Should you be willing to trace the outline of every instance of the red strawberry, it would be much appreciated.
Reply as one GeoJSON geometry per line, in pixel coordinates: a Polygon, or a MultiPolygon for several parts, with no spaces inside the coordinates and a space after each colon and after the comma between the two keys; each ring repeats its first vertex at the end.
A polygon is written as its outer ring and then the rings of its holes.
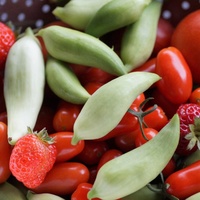
{"type": "Polygon", "coordinates": [[[15,33],[13,32],[11,28],[10,28],[6,25],[5,24],[0,22],[0,69],[4,69],[5,65],[5,63],[7,56],[9,50],[11,46],[12,46],[16,39],[15,37],[15,33]]]}
{"type": "Polygon", "coordinates": [[[19,139],[16,143],[13,149],[11,154],[9,166],[13,176],[15,176],[17,180],[18,180],[23,183],[26,187],[30,188],[34,188],[40,185],[43,181],[45,177],[47,172],[52,168],[56,159],[56,157],[57,151],[55,145],[53,143],[53,138],[48,137],[47,131],[44,129],[39,132],[32,132],[30,129],[27,134],[19,139]]]}
{"type": "Polygon", "coordinates": [[[188,155],[197,150],[198,146],[200,146],[199,144],[200,128],[200,106],[196,104],[192,103],[187,103],[179,106],[179,107],[177,110],[180,120],[180,139],[179,144],[177,148],[176,153],[183,156],[188,155]]]}

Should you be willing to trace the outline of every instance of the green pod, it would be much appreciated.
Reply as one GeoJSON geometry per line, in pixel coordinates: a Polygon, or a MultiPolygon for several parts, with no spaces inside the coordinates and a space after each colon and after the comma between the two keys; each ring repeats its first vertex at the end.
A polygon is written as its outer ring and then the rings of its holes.
{"type": "Polygon", "coordinates": [[[200,192],[198,193],[197,193],[185,199],[188,200],[199,200],[200,198],[200,192]]]}
{"type": "Polygon", "coordinates": [[[94,67],[99,68],[107,72],[118,76],[126,74],[125,68],[122,61],[116,53],[108,46],[103,42],[96,38],[80,31],[75,30],[55,25],[56,26],[50,26],[46,28],[41,29],[37,34],[42,37],[46,46],[47,50],[51,56],[60,60],[71,63],[80,64],[86,66],[94,67]]]}
{"type": "Polygon", "coordinates": [[[123,36],[122,41],[121,47],[120,56],[126,68],[127,73],[128,72],[138,67],[147,61],[149,57],[150,57],[153,50],[156,38],[157,28],[158,21],[160,16],[162,6],[162,2],[154,0],[153,2],[152,2],[145,8],[137,22],[136,22],[132,24],[127,27],[123,36]]]}
{"type": "Polygon", "coordinates": [[[124,197],[139,190],[157,177],[164,168],[169,161],[173,155],[177,147],[179,141],[180,131],[180,125],[179,118],[177,114],[175,114],[167,125],[152,139],[143,145],[120,156],[108,162],[102,166],[98,173],[92,188],[88,194],[88,199],[90,200],[93,198],[98,198],[106,200],[112,200],[124,197]]]}
{"type": "Polygon", "coordinates": [[[8,182],[3,182],[5,183],[0,184],[0,199],[3,200],[27,200],[26,196],[23,193],[23,192],[13,185],[8,182]]]}
{"type": "Polygon", "coordinates": [[[138,20],[141,14],[144,9],[152,0],[113,0],[100,8],[91,20],[85,30],[85,32],[96,37],[100,37],[107,33],[126,26],[138,20]]]}
{"type": "Polygon", "coordinates": [[[71,0],[64,6],[58,6],[54,9],[52,13],[58,18],[64,22],[68,24],[72,27],[79,30],[84,30],[87,25],[92,18],[95,14],[102,6],[111,1],[112,0],[71,0]]]}
{"type": "Polygon", "coordinates": [[[137,96],[146,90],[154,83],[160,79],[158,75],[154,73],[144,72],[133,72],[128,74],[121,76],[105,84],[101,87],[94,93],[91,96],[88,100],[84,105],[74,125],[74,135],[72,139],[72,144],[78,143],[78,141],[86,139],[97,139],[103,137],[117,125],[127,111],[131,104],[137,96]]]}
{"type": "Polygon", "coordinates": [[[200,151],[198,148],[198,150],[187,156],[186,157],[183,161],[183,167],[186,167],[199,160],[200,160],[200,151]]]}
{"type": "MultiPolygon", "coordinates": [[[[162,194],[151,190],[146,186],[143,187],[137,191],[129,195],[122,198],[122,200],[163,200],[163,196],[162,194]]],[[[156,185],[154,185],[152,186],[156,188],[156,185]]]]}
{"type": "Polygon", "coordinates": [[[30,200],[66,200],[64,199],[59,196],[53,194],[47,193],[43,193],[39,194],[33,193],[30,191],[28,191],[27,195],[27,199],[30,200]]]}
{"type": "Polygon", "coordinates": [[[57,96],[66,101],[71,103],[78,104],[83,104],[87,101],[90,96],[90,95],[87,91],[81,84],[79,80],[75,74],[69,67],[67,64],[61,61],[51,57],[49,57],[46,64],[46,77],[47,83],[50,88],[57,96]]]}

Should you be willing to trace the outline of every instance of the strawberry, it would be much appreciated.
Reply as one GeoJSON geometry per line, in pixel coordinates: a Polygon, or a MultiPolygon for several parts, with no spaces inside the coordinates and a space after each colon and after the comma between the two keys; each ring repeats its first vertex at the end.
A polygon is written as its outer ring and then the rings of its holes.
{"type": "Polygon", "coordinates": [[[14,31],[5,24],[1,22],[0,23],[0,69],[4,69],[5,65],[5,62],[7,57],[8,51],[9,51],[11,46],[13,45],[16,40],[15,34],[14,31]]]}
{"type": "Polygon", "coordinates": [[[188,155],[197,150],[200,145],[199,141],[200,137],[200,106],[196,104],[192,103],[187,103],[180,105],[177,110],[177,114],[179,115],[180,121],[180,138],[178,146],[176,150],[176,153],[180,155],[184,156],[188,155]]]}
{"type": "Polygon", "coordinates": [[[13,176],[19,181],[23,183],[26,187],[30,188],[34,188],[40,185],[43,181],[45,177],[47,172],[50,171],[54,164],[56,159],[57,151],[55,145],[52,143],[54,142],[53,138],[49,137],[46,130],[44,128],[39,132],[32,132],[29,127],[27,134],[19,139],[16,143],[12,151],[10,159],[9,166],[13,176]]]}

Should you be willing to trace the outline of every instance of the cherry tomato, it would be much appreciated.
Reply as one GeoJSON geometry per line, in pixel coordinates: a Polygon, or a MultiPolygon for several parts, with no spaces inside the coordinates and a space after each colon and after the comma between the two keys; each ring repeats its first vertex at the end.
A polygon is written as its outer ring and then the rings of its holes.
{"type": "Polygon", "coordinates": [[[194,194],[200,192],[200,160],[190,165],[171,174],[165,181],[166,187],[166,191],[167,193],[176,197],[181,200],[184,200],[194,194]]]}
{"type": "MultiPolygon", "coordinates": [[[[168,118],[163,110],[160,106],[157,106],[155,110],[145,116],[144,116],[143,120],[147,126],[148,127],[150,127],[156,129],[158,131],[160,131],[168,122],[168,118]]],[[[150,110],[154,107],[152,106],[149,107],[149,108],[144,111],[146,111],[150,110]]]]}
{"type": "Polygon", "coordinates": [[[73,136],[73,132],[57,132],[53,134],[50,134],[50,137],[54,138],[55,142],[56,150],[57,148],[57,153],[56,162],[62,162],[67,161],[71,159],[80,153],[84,148],[85,143],[84,140],[79,141],[76,145],[72,145],[71,142],[73,136]]]}
{"type": "MultiPolygon", "coordinates": [[[[87,195],[88,193],[91,189],[93,185],[89,183],[80,183],[77,188],[73,193],[71,197],[71,200],[88,200],[87,195]]],[[[98,198],[92,198],[92,200],[101,200],[98,198]]]]}
{"type": "Polygon", "coordinates": [[[89,171],[87,167],[81,163],[75,162],[65,162],[61,163],[58,163],[55,165],[53,167],[48,173],[45,178],[45,179],[42,184],[32,190],[37,193],[51,193],[57,195],[63,195],[72,194],[76,189],[80,183],[87,182],[89,178],[89,171]]]}
{"type": "Polygon", "coordinates": [[[143,128],[143,131],[145,136],[148,140],[145,139],[140,129],[139,129],[134,142],[135,142],[135,146],[138,147],[144,144],[149,140],[150,140],[158,134],[158,131],[152,128],[143,128]]]}
{"type": "Polygon", "coordinates": [[[8,142],[7,135],[7,125],[5,123],[1,122],[0,123],[0,155],[1,153],[0,162],[0,183],[4,183],[10,177],[11,173],[10,169],[9,168],[9,161],[12,149],[8,142]]]}
{"type": "Polygon", "coordinates": [[[170,43],[171,39],[174,29],[174,28],[170,22],[165,19],[161,18],[160,18],[158,22],[158,26],[157,30],[156,39],[153,51],[153,54],[156,55],[160,50],[169,46],[170,46],[170,43]]]}
{"type": "Polygon", "coordinates": [[[156,72],[161,78],[156,84],[158,88],[164,97],[170,101],[175,104],[179,104],[184,103],[188,100],[192,90],[193,84],[193,82],[191,72],[189,67],[182,54],[177,48],[173,47],[163,48],[158,54],[157,57],[156,68],[156,72]]]}
{"type": "Polygon", "coordinates": [[[61,106],[61,103],[55,114],[53,118],[53,126],[56,132],[69,131],[73,131],[73,127],[74,123],[80,112],[81,108],[79,105],[71,104],[72,103],[63,102],[61,106]]]}
{"type": "Polygon", "coordinates": [[[69,65],[73,71],[79,79],[82,77],[86,70],[87,71],[88,70],[88,66],[86,66],[82,65],[71,63],[69,65]]]}
{"type": "Polygon", "coordinates": [[[161,107],[164,111],[164,112],[168,118],[169,119],[175,114],[179,106],[179,104],[175,104],[171,102],[163,96],[161,92],[157,89],[154,89],[151,94],[151,95],[154,99],[153,98],[152,103],[156,104],[161,107]]]}
{"type": "Polygon", "coordinates": [[[173,156],[168,163],[162,171],[162,173],[164,177],[165,178],[166,178],[174,172],[175,172],[176,166],[176,162],[173,156]]]}
{"type": "Polygon", "coordinates": [[[85,145],[83,150],[78,154],[76,158],[81,162],[87,165],[93,165],[98,164],[99,161],[104,153],[109,149],[109,145],[104,141],[103,141],[85,140],[85,145]]]}
{"type": "Polygon", "coordinates": [[[99,82],[104,84],[113,79],[114,77],[115,79],[115,76],[110,74],[109,73],[102,70],[98,68],[92,67],[88,67],[88,69],[84,72],[80,78],[81,83],[84,85],[89,82],[99,82]]]}
{"type": "Polygon", "coordinates": [[[131,108],[134,108],[135,106],[139,107],[141,104],[141,103],[145,101],[145,95],[146,94],[142,93],[141,94],[137,96],[137,97],[133,102],[131,106],[131,108]]]}
{"type": "Polygon", "coordinates": [[[91,94],[92,94],[103,85],[103,83],[97,82],[89,82],[85,85],[84,86],[84,87],[90,95],[91,94]]]}
{"type": "Polygon", "coordinates": [[[181,51],[189,66],[191,70],[194,82],[199,84],[200,82],[200,56],[199,58],[200,52],[200,19],[199,21],[200,15],[200,11],[199,9],[197,10],[192,12],[183,18],[180,22],[176,27],[172,36],[171,45],[177,48],[181,51]]]}
{"type": "Polygon", "coordinates": [[[117,157],[122,155],[123,153],[117,149],[110,149],[104,153],[100,160],[98,164],[97,169],[98,170],[107,162],[117,157]]]}
{"type": "Polygon", "coordinates": [[[88,166],[89,172],[90,172],[90,176],[88,182],[89,183],[93,184],[95,181],[97,174],[97,165],[90,165],[92,166],[88,166]]]}
{"type": "Polygon", "coordinates": [[[199,87],[195,89],[194,89],[191,94],[189,99],[190,103],[195,103],[200,105],[200,87],[199,87]]]}
{"type": "MultiPolygon", "coordinates": [[[[129,112],[127,111],[126,113],[121,120],[117,126],[106,135],[103,137],[96,140],[98,141],[104,141],[126,133],[131,132],[135,130],[139,127],[138,118],[129,112]]],[[[133,111],[138,111],[138,106],[133,102],[131,106],[130,105],[130,109],[135,110],[133,111]]],[[[141,101],[139,100],[138,100],[139,102],[141,101]]]]}
{"type": "Polygon", "coordinates": [[[135,147],[135,143],[134,145],[135,138],[137,131],[133,131],[128,133],[122,134],[114,138],[114,141],[117,148],[123,152],[124,152],[124,153],[134,149],[135,147]]]}

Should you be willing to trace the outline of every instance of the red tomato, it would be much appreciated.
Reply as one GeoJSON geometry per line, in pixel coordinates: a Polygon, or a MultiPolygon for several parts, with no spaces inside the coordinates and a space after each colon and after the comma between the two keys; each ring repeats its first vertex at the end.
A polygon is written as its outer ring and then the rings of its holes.
{"type": "Polygon", "coordinates": [[[48,132],[49,133],[50,133],[54,132],[53,123],[52,125],[54,114],[54,110],[48,106],[42,106],[39,113],[34,129],[36,131],[42,130],[45,127],[48,132]]]}
{"type": "Polygon", "coordinates": [[[151,95],[154,99],[153,98],[152,103],[156,104],[161,107],[164,111],[166,115],[168,118],[169,119],[175,114],[179,106],[179,104],[174,104],[164,97],[161,92],[157,89],[155,89],[151,94],[151,95]]]}
{"type": "Polygon", "coordinates": [[[88,166],[89,172],[90,172],[90,176],[88,182],[89,183],[93,184],[95,181],[97,173],[97,165],[91,165],[93,166],[88,166]]]}
{"type": "Polygon", "coordinates": [[[149,140],[150,140],[158,134],[158,131],[152,128],[143,128],[143,131],[145,136],[148,140],[145,139],[140,129],[139,129],[134,142],[135,142],[135,146],[138,147],[144,144],[149,140]]]}
{"type": "Polygon", "coordinates": [[[127,152],[135,148],[135,146],[134,142],[136,135],[137,131],[138,130],[134,131],[128,133],[122,134],[114,138],[115,146],[116,144],[117,148],[123,152],[127,152]]]}
{"type": "Polygon", "coordinates": [[[85,85],[84,86],[84,87],[90,95],[91,94],[92,94],[103,85],[103,83],[97,82],[89,82],[85,85]]]}
{"type": "Polygon", "coordinates": [[[145,101],[145,95],[146,94],[142,93],[141,94],[137,96],[137,97],[133,102],[131,106],[131,108],[134,108],[135,106],[139,107],[141,104],[141,103],[145,101]]]}
{"type": "Polygon", "coordinates": [[[8,142],[7,129],[7,125],[5,123],[1,122],[0,123],[0,156],[0,183],[4,183],[10,177],[11,173],[10,169],[9,168],[9,161],[12,149],[8,142]]]}
{"type": "Polygon", "coordinates": [[[80,154],[78,154],[76,158],[81,162],[87,165],[93,165],[98,164],[99,161],[104,153],[109,149],[109,145],[104,141],[103,141],[85,140],[85,144],[84,148],[80,154]]]}
{"type": "Polygon", "coordinates": [[[88,66],[81,65],[72,63],[69,64],[71,68],[74,72],[78,78],[82,78],[80,77],[84,75],[82,74],[86,73],[84,72],[88,70],[88,66]]]}
{"type": "Polygon", "coordinates": [[[162,171],[162,173],[164,177],[165,178],[166,178],[174,172],[175,172],[176,166],[176,162],[173,156],[168,163],[162,171]]]}
{"type": "MultiPolygon", "coordinates": [[[[139,127],[138,118],[129,112],[126,112],[126,113],[121,120],[117,126],[106,135],[103,137],[96,140],[98,141],[104,141],[126,133],[131,132],[135,130],[139,127]]],[[[133,111],[138,111],[138,106],[136,104],[132,103],[132,106],[131,104],[130,109],[135,110],[133,111]]]]}
{"type": "Polygon", "coordinates": [[[200,160],[188,166],[173,173],[165,180],[166,190],[167,193],[176,197],[181,200],[184,200],[194,194],[200,192],[200,160]]]}
{"type": "MultiPolygon", "coordinates": [[[[163,109],[159,106],[157,106],[157,108],[152,112],[144,116],[143,120],[144,122],[147,126],[148,127],[156,129],[158,131],[160,131],[168,122],[168,118],[165,113],[163,109]]],[[[145,110],[145,112],[152,109],[153,107],[154,106],[150,106],[149,108],[145,110]]]]}
{"type": "Polygon", "coordinates": [[[191,94],[189,99],[190,103],[195,103],[200,105],[200,87],[199,87],[195,89],[194,89],[191,94]]]}
{"type": "Polygon", "coordinates": [[[60,105],[55,114],[53,120],[53,126],[56,132],[69,131],[73,131],[73,129],[74,123],[80,112],[81,108],[79,105],[69,103],[65,102],[63,102],[62,105],[60,105]]]}
{"type": "Polygon", "coordinates": [[[174,28],[170,22],[162,18],[160,18],[158,22],[158,26],[157,30],[156,39],[153,51],[153,54],[156,55],[160,50],[169,46],[170,46],[170,43],[171,39],[174,29],[174,28]]]}
{"type": "Polygon", "coordinates": [[[179,50],[177,48],[173,47],[168,47],[170,48],[165,48],[160,51],[157,56],[156,68],[156,72],[161,78],[156,84],[158,88],[164,97],[170,101],[175,104],[179,104],[184,103],[188,100],[192,90],[193,84],[191,72],[189,67],[183,56],[179,50]]]}
{"type": "Polygon", "coordinates": [[[72,194],[76,189],[80,183],[87,182],[89,178],[89,172],[88,168],[84,165],[80,163],[76,162],[62,162],[64,163],[59,163],[53,166],[53,167],[48,173],[45,178],[45,179],[42,184],[32,190],[37,193],[51,193],[57,195],[63,195],[72,194]]]}
{"type": "Polygon", "coordinates": [[[1,113],[0,114],[0,122],[2,122],[6,124],[7,126],[7,112],[3,112],[1,113]]]}
{"type": "Polygon", "coordinates": [[[84,85],[89,82],[99,82],[104,84],[113,79],[114,77],[115,79],[115,76],[110,74],[109,73],[102,70],[98,68],[92,67],[88,67],[88,69],[84,72],[80,78],[81,83],[84,85]]]}
{"type": "Polygon", "coordinates": [[[150,72],[154,73],[155,72],[156,62],[156,57],[155,57],[153,58],[152,58],[146,61],[144,64],[133,70],[132,69],[133,73],[135,71],[150,72]]]}
{"type": "Polygon", "coordinates": [[[85,143],[84,140],[79,141],[76,145],[72,145],[71,142],[73,136],[73,132],[57,132],[53,134],[50,134],[50,136],[54,138],[55,142],[56,150],[57,148],[57,153],[56,162],[62,162],[67,161],[71,159],[80,153],[84,148],[85,143]]]}
{"type": "Polygon", "coordinates": [[[111,160],[117,157],[122,155],[123,153],[117,149],[110,149],[104,153],[99,162],[97,167],[97,171],[106,163],[111,160]]]}
{"type": "MultiPolygon", "coordinates": [[[[87,195],[88,193],[91,189],[93,185],[89,183],[83,183],[79,184],[77,188],[73,193],[71,197],[71,200],[88,200],[87,195]]],[[[101,200],[98,198],[93,198],[90,200],[101,200]]]]}
{"type": "Polygon", "coordinates": [[[180,22],[176,27],[172,36],[171,45],[179,49],[183,55],[187,62],[191,70],[193,78],[194,83],[200,83],[200,56],[200,19],[199,21],[200,15],[200,9],[197,10],[189,14],[180,21],[180,22]]]}

